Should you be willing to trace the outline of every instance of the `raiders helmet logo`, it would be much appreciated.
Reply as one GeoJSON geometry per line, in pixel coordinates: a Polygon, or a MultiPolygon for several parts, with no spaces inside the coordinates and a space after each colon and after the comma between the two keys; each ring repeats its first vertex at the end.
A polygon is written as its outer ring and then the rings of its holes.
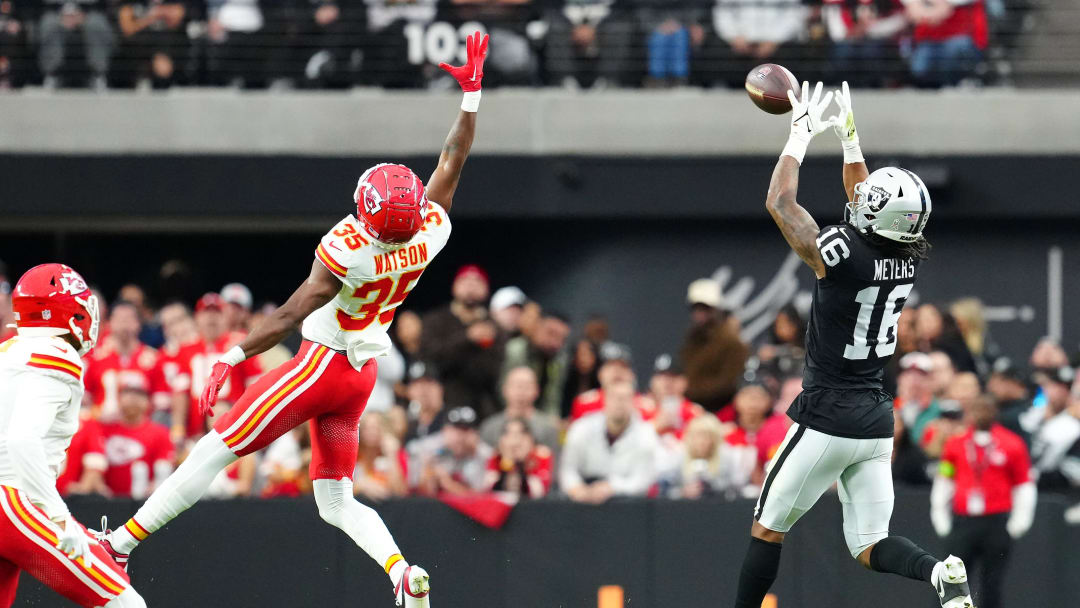
{"type": "Polygon", "coordinates": [[[870,187],[869,192],[866,197],[866,201],[872,210],[876,212],[880,211],[884,205],[888,203],[892,195],[886,190],[880,186],[874,185],[870,187]]]}

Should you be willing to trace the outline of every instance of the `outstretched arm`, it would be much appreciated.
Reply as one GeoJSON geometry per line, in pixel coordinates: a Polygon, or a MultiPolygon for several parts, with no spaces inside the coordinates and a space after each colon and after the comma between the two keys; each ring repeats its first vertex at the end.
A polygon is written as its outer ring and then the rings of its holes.
{"type": "Polygon", "coordinates": [[[854,200],[854,189],[856,184],[865,180],[869,175],[860,146],[859,136],[855,124],[848,83],[844,81],[841,89],[834,92],[839,108],[839,114],[830,119],[835,132],[840,140],[844,152],[843,181],[848,202],[854,200]]]}
{"type": "Polygon", "coordinates": [[[474,138],[477,112],[481,94],[481,83],[483,75],[483,64],[487,53],[488,36],[477,32],[467,37],[467,63],[457,68],[444,63],[439,66],[449,72],[460,84],[464,92],[464,96],[459,114],[445,142],[436,169],[428,181],[427,190],[428,199],[440,204],[448,213],[452,207],[453,199],[463,167],[470,151],[474,138]]]}
{"type": "Polygon", "coordinates": [[[790,136],[772,175],[766,201],[766,207],[791,247],[814,271],[818,278],[825,277],[825,265],[816,245],[819,227],[810,214],[796,202],[799,169],[809,143],[815,135],[825,130],[832,122],[822,120],[822,114],[834,95],[830,92],[821,98],[822,83],[818,82],[811,97],[809,90],[809,84],[805,81],[802,86],[801,97],[797,99],[793,91],[788,93],[792,106],[792,119],[790,136]]]}
{"type": "Polygon", "coordinates": [[[800,164],[793,157],[785,155],[780,158],[773,172],[766,201],[766,207],[789,244],[805,263],[813,269],[817,278],[825,277],[825,264],[816,245],[819,228],[812,216],[796,202],[800,164]]]}
{"type": "Polygon", "coordinates": [[[295,330],[306,317],[328,303],[342,289],[342,284],[319,260],[315,260],[308,278],[287,301],[264,320],[238,345],[229,350],[214,364],[208,381],[198,405],[201,414],[213,416],[213,406],[216,402],[219,390],[231,373],[232,368],[248,358],[261,354],[279,343],[295,330]]]}

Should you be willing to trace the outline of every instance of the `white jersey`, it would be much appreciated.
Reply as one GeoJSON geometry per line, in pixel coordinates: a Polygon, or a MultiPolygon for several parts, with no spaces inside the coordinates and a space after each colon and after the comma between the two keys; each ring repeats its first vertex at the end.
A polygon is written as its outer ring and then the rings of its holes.
{"type": "Polygon", "coordinates": [[[416,285],[425,268],[447,244],[451,230],[450,220],[444,208],[430,201],[425,225],[408,243],[392,248],[378,244],[364,229],[354,216],[348,215],[323,237],[316,251],[316,258],[343,283],[341,290],[330,302],[307,317],[303,323],[302,332],[304,338],[336,350],[347,352],[352,365],[359,367],[369,359],[389,352],[391,342],[387,332],[397,308],[416,285]]]}
{"type": "Polygon", "coordinates": [[[55,487],[71,438],[79,428],[79,413],[84,391],[82,377],[84,364],[75,349],[61,337],[29,337],[19,336],[0,344],[0,471],[0,484],[21,490],[53,520],[67,516],[67,510],[55,487]]]}

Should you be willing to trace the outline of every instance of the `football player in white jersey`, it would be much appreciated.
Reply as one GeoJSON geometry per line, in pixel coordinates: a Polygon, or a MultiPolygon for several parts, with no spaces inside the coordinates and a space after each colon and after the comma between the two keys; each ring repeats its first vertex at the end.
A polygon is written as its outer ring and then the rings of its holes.
{"type": "Polygon", "coordinates": [[[18,334],[0,345],[0,540],[0,607],[9,607],[14,603],[20,571],[26,571],[82,607],[145,608],[145,602],[131,586],[126,573],[73,517],[57,491],[56,480],[72,438],[79,425],[79,411],[84,391],[82,358],[96,343],[99,322],[97,302],[82,277],[67,265],[47,264],[30,269],[18,282],[11,296],[18,334]]]}
{"type": "Polygon", "coordinates": [[[461,84],[465,97],[427,188],[413,172],[402,165],[380,164],[365,171],[353,194],[357,214],[345,217],[324,236],[316,250],[311,273],[290,299],[215,365],[199,406],[208,413],[231,367],[278,344],[302,322],[303,346],[295,358],[254,382],[235,405],[193,449],[187,460],[161,485],[124,527],[106,535],[102,542],[122,564],[136,545],[199,500],[216,474],[238,458],[262,448],[303,421],[310,421],[312,448],[311,474],[318,511],[324,520],[344,531],[385,570],[395,588],[397,603],[410,607],[430,606],[428,573],[406,562],[378,513],[353,499],[351,479],[358,449],[358,423],[376,378],[376,358],[391,348],[387,331],[396,310],[416,284],[423,271],[446,244],[452,227],[448,215],[459,178],[473,141],[488,37],[477,32],[467,39],[467,63],[461,67],[442,66],[461,84]]]}

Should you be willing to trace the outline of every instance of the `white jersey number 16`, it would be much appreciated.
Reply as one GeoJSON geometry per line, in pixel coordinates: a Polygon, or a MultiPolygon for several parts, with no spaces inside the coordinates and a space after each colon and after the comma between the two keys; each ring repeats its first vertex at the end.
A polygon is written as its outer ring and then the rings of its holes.
{"type": "MultiPolygon", "coordinates": [[[[885,303],[874,351],[877,358],[890,356],[894,353],[897,341],[896,330],[903,306],[903,302],[908,296],[913,287],[913,283],[897,285],[889,294],[885,303]]],[[[856,301],[861,305],[854,330],[853,343],[845,346],[844,358],[851,360],[865,360],[870,356],[871,346],[867,337],[881,286],[872,286],[863,289],[856,294],[856,301]]]]}

